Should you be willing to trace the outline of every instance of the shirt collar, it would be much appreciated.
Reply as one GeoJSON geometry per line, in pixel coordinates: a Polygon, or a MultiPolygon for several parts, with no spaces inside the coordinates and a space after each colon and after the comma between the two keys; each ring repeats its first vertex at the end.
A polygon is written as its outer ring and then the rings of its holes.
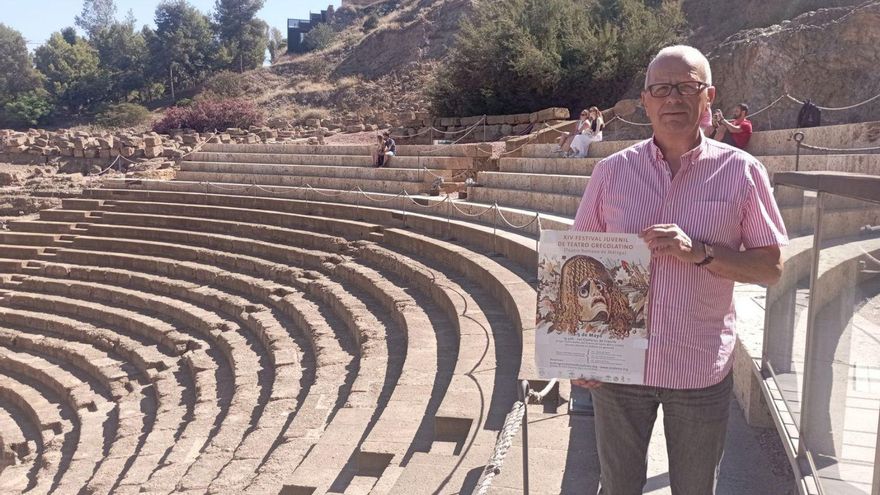
{"type": "MultiPolygon", "coordinates": [[[[697,146],[683,154],[681,157],[682,168],[685,168],[692,163],[698,160],[703,154],[707,148],[708,140],[701,131],[700,134],[700,141],[697,146]]],[[[659,164],[665,161],[662,151],[656,144],[654,135],[648,142],[649,150],[655,164],[659,164]]]]}

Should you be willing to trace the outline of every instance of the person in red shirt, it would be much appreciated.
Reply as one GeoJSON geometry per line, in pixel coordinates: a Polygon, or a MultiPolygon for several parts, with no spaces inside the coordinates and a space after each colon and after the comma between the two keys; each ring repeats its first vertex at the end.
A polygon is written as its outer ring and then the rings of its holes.
{"type": "Polygon", "coordinates": [[[727,121],[719,109],[715,114],[715,121],[716,131],[714,136],[710,136],[717,140],[731,145],[741,149],[745,149],[749,142],[752,132],[752,122],[747,118],[749,109],[745,103],[740,103],[736,108],[734,112],[734,121],[727,121]]]}

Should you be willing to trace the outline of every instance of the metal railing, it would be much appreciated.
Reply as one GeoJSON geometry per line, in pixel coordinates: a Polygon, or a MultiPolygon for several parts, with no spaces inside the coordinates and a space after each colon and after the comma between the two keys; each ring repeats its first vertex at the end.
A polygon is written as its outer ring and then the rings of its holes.
{"type": "MultiPolygon", "coordinates": [[[[859,315],[862,298],[880,299],[880,293],[875,294],[879,272],[865,265],[873,260],[880,269],[880,229],[874,229],[880,222],[880,176],[837,172],[779,172],[774,175],[775,193],[792,232],[798,224],[800,229],[787,249],[782,281],[766,290],[765,331],[761,362],[762,390],[796,475],[801,495],[841,493],[841,483],[858,493],[880,495],[880,425],[872,432],[859,427],[859,449],[864,452],[874,448],[873,463],[863,459],[854,462],[845,451],[845,437],[853,428],[844,426],[856,415],[875,414],[880,407],[880,391],[871,389],[867,396],[849,397],[857,378],[850,378],[856,359],[874,360],[868,371],[880,370],[880,355],[873,355],[870,349],[854,349],[855,320],[865,318],[859,315]],[[839,468],[841,463],[856,464],[862,470],[868,466],[873,477],[854,476],[839,468]],[[870,446],[865,444],[870,435],[874,436],[870,446]],[[828,470],[837,474],[829,478],[828,470]]],[[[880,322],[868,321],[867,329],[859,328],[864,340],[880,344],[880,322]]],[[[797,140],[800,149],[803,138],[797,140]]]]}

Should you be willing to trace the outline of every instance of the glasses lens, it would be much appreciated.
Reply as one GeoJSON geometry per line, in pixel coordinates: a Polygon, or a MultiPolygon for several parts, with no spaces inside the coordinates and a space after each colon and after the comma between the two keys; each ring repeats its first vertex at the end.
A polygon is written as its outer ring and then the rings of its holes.
{"type": "Polygon", "coordinates": [[[702,83],[698,82],[684,82],[678,84],[677,88],[680,94],[685,95],[695,95],[699,93],[702,89],[702,83]]]}
{"type": "Polygon", "coordinates": [[[665,97],[669,95],[672,89],[672,85],[666,84],[657,84],[649,87],[649,91],[652,97],[665,97]]]}

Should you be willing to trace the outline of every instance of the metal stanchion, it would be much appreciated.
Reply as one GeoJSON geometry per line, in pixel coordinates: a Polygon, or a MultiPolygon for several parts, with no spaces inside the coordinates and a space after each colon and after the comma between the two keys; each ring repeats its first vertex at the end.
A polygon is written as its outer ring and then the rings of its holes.
{"type": "Polygon", "coordinates": [[[523,403],[524,412],[522,419],[523,448],[523,495],[529,495],[529,462],[528,453],[529,449],[528,442],[528,416],[529,384],[527,380],[522,380],[519,388],[520,399],[523,403]]]}
{"type": "Polygon", "coordinates": [[[793,138],[796,143],[796,158],[795,171],[799,171],[799,161],[801,148],[801,144],[804,140],[805,136],[803,132],[798,132],[793,135],[793,138]]]}

